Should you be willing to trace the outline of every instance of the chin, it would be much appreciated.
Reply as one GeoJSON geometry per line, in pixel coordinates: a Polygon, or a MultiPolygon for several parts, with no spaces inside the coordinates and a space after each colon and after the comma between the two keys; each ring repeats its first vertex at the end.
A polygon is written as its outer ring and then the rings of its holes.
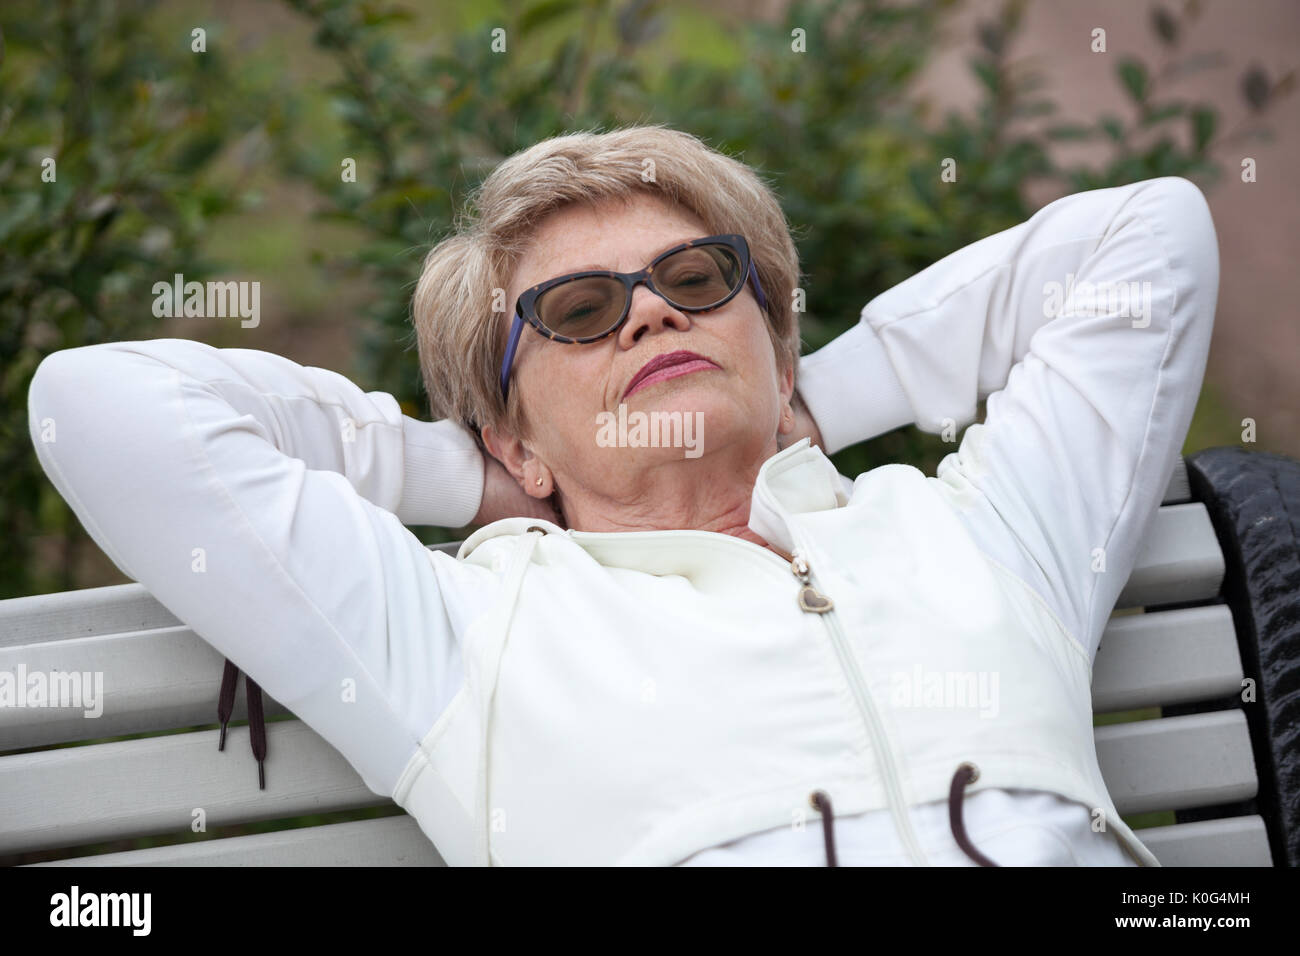
{"type": "Polygon", "coordinates": [[[637,449],[639,454],[659,459],[667,457],[696,459],[736,440],[738,431],[753,429],[744,411],[732,398],[707,387],[696,387],[693,383],[691,387],[665,388],[657,386],[634,394],[615,411],[602,413],[598,441],[601,445],[637,449]]]}

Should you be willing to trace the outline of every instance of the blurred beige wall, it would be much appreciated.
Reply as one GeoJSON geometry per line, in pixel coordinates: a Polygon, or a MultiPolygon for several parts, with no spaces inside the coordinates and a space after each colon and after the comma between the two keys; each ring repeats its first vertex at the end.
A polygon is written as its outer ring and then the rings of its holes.
{"type": "MultiPolygon", "coordinates": [[[[1248,140],[1212,153],[1224,168],[1221,180],[1206,191],[1218,233],[1221,259],[1219,305],[1206,379],[1240,414],[1257,420],[1257,447],[1300,457],[1300,185],[1288,164],[1300,145],[1300,91],[1271,106],[1263,121],[1274,132],[1274,141],[1248,140]],[[1256,159],[1256,183],[1240,182],[1240,162],[1245,155],[1256,159]]],[[[1165,54],[1149,24],[1154,4],[1145,0],[1029,0],[1017,39],[1008,50],[1013,59],[1029,59],[1046,81],[1044,93],[1060,107],[1048,121],[1087,121],[1107,112],[1129,121],[1134,114],[1116,76],[1116,64],[1126,55],[1137,55],[1156,73],[1165,54]],[[1091,31],[1098,26],[1106,30],[1107,53],[1091,53],[1091,31]]],[[[1248,116],[1239,78],[1252,65],[1260,66],[1275,80],[1300,65],[1300,4],[1293,0],[1202,0],[1200,15],[1179,39],[1177,53],[1223,53],[1225,65],[1173,80],[1164,88],[1170,96],[1219,108],[1219,131],[1230,131],[1248,116]]],[[[935,119],[950,109],[969,111],[980,95],[967,63],[977,46],[975,23],[995,18],[1001,0],[967,0],[947,17],[946,36],[917,86],[917,93],[931,102],[935,119]]],[[[786,5],[783,0],[756,3],[721,1],[717,7],[750,16],[770,16],[786,5]]],[[[1096,158],[1106,155],[1102,144],[1063,144],[1060,158],[1096,158]]],[[[1181,0],[1168,0],[1163,6],[1174,12],[1184,9],[1181,0]]],[[[1030,193],[1034,202],[1047,202],[1055,195],[1030,193]]]]}

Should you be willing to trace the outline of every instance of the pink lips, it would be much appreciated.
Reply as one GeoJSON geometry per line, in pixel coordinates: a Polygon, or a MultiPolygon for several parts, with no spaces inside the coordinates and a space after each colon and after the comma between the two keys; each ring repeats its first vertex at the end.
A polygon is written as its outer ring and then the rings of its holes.
{"type": "Polygon", "coordinates": [[[721,368],[716,363],[693,352],[683,350],[679,350],[657,356],[646,363],[632,379],[623,397],[625,399],[637,391],[652,384],[697,371],[721,368]]]}

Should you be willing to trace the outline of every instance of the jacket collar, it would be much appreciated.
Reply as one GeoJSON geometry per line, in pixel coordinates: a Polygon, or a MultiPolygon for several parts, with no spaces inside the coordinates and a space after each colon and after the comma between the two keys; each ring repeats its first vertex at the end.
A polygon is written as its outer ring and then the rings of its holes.
{"type": "Polygon", "coordinates": [[[804,438],[768,459],[761,468],[754,487],[748,527],[770,543],[789,553],[795,548],[787,520],[792,515],[840,508],[848,502],[854,482],[838,473],[834,466],[818,447],[812,446],[808,438],[804,438]]]}
{"type": "MultiPolygon", "coordinates": [[[[822,451],[804,438],[768,458],[760,468],[752,495],[748,528],[788,553],[795,547],[787,521],[792,515],[841,507],[848,502],[854,482],[839,473],[822,451]]],[[[580,532],[562,528],[544,519],[517,517],[498,520],[481,528],[463,542],[457,554],[458,559],[466,557],[480,544],[493,537],[523,535],[533,526],[546,532],[564,535],[587,549],[600,551],[602,560],[618,549],[616,544],[638,542],[670,536],[712,535],[714,533],[688,530],[633,532],[580,532]]]]}

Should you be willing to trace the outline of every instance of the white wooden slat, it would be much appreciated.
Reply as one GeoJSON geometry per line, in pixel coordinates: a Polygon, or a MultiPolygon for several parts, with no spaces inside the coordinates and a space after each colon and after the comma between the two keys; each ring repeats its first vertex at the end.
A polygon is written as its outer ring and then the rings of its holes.
{"type": "MultiPolygon", "coordinates": [[[[275,763],[268,791],[258,791],[251,754],[240,762],[245,773],[223,767],[231,749],[238,754],[247,746],[246,731],[232,731],[227,754],[215,754],[215,733],[209,732],[0,758],[0,792],[18,795],[0,829],[0,853],[88,843],[125,836],[174,831],[196,805],[208,808],[210,825],[375,804],[378,798],[368,791],[337,753],[296,720],[270,725],[275,752],[288,755],[275,763]],[[322,760],[302,759],[310,735],[322,760]],[[155,795],[150,808],[141,811],[138,798],[141,791],[155,795]],[[277,802],[273,810],[262,799],[277,802]],[[161,753],[152,744],[166,744],[161,753]],[[324,767],[333,756],[335,767],[324,767]],[[122,756],[121,749],[138,751],[122,756]]],[[[1254,796],[1256,786],[1244,719],[1238,710],[1097,728],[1097,754],[1112,798],[1121,814],[1210,805],[1254,796]]],[[[300,850],[284,849],[295,865],[313,865],[309,840],[300,850]]],[[[1242,859],[1258,858],[1258,846],[1237,850],[1242,859]]]]}
{"type": "Polygon", "coordinates": [[[229,730],[224,751],[217,751],[218,731],[212,730],[60,749],[0,757],[0,854],[64,846],[75,846],[128,837],[188,831],[196,808],[205,808],[207,827],[392,803],[371,791],[341,755],[300,720],[269,722],[265,790],[259,790],[257,764],[251,753],[247,726],[229,730]]]}
{"type": "MultiPolygon", "coordinates": [[[[81,708],[0,708],[0,751],[214,723],[222,665],[222,656],[188,629],[180,627],[0,649],[0,669],[15,673],[21,663],[29,673],[59,671],[102,674],[103,690],[100,718],[86,718],[81,708]]],[[[1093,703],[1098,712],[1208,699],[1237,692],[1243,675],[1230,612],[1223,605],[1112,617],[1103,636],[1094,668],[1093,703]]],[[[246,718],[245,693],[237,694],[235,720],[246,718]]],[[[267,716],[286,713],[285,707],[266,697],[267,716]]]]}
{"type": "Polygon", "coordinates": [[[0,647],[176,626],[181,623],[140,584],[134,583],[9,599],[0,602],[0,647]]]}
{"type": "Polygon", "coordinates": [[[1137,837],[1156,857],[1163,867],[1227,866],[1234,867],[1269,867],[1273,865],[1264,821],[1259,815],[1224,818],[1136,830],[1137,837]]]}
{"type": "MultiPolygon", "coordinates": [[[[139,583],[110,586],[0,600],[0,648],[19,645],[172,627],[182,624],[139,583]]],[[[431,550],[441,551],[454,557],[463,541],[452,541],[426,546],[431,550]]]]}
{"type": "MultiPolygon", "coordinates": [[[[194,866],[446,866],[445,862],[408,815],[280,831],[273,833],[206,841],[29,864],[38,867],[194,866]]],[[[1165,867],[1233,866],[1267,867],[1272,865],[1265,824],[1260,816],[1246,816],[1150,828],[1136,831],[1138,837],[1165,867]]]]}
{"type": "Polygon", "coordinates": [[[168,846],[73,858],[28,865],[44,867],[223,866],[446,866],[446,862],[408,814],[398,816],[277,831],[270,833],[190,842],[168,846]]]}
{"type": "MultiPolygon", "coordinates": [[[[368,790],[341,756],[298,720],[269,724],[269,752],[277,757],[268,766],[268,790],[257,790],[255,764],[247,748],[247,728],[232,729],[225,753],[215,752],[216,732],[211,731],[0,757],[0,794],[5,794],[6,815],[0,821],[0,853],[74,845],[172,831],[188,825],[193,807],[207,807],[210,826],[382,803],[382,799],[368,790]]],[[[1218,804],[1254,796],[1257,786],[1244,715],[1234,710],[1100,727],[1095,732],[1099,764],[1116,808],[1124,814],[1218,804]]]]}
{"type": "MultiPolygon", "coordinates": [[[[101,716],[86,717],[86,707],[0,707],[0,751],[213,724],[218,721],[217,706],[224,658],[184,625],[153,630],[0,648],[0,670],[16,675],[54,672],[75,673],[83,685],[92,690],[98,679],[102,687],[95,708],[101,716]]],[[[246,684],[241,678],[232,720],[246,719],[246,684]]],[[[267,717],[288,713],[284,707],[263,693],[264,707],[267,717]]]]}
{"type": "MultiPolygon", "coordinates": [[[[443,866],[447,865],[410,816],[403,815],[379,819],[301,828],[248,836],[191,842],[175,845],[30,864],[39,867],[194,866],[443,866]]],[[[1260,816],[1244,816],[1142,829],[1135,833],[1165,867],[1229,866],[1268,867],[1272,864],[1265,824],[1260,816]]]]}
{"type": "Polygon", "coordinates": [[[1112,617],[1105,628],[1094,664],[1092,690],[1094,712],[1105,712],[1207,700],[1240,692],[1243,671],[1230,608],[1221,604],[1112,617]]]}
{"type": "Polygon", "coordinates": [[[1234,709],[1097,727],[1094,734],[1099,766],[1116,809],[1122,814],[1204,807],[1250,798],[1257,794],[1258,783],[1246,720],[1242,711],[1234,709]]]}
{"type": "Polygon", "coordinates": [[[1161,507],[1154,516],[1133,570],[1116,603],[1117,608],[1141,607],[1213,598],[1218,595],[1224,574],[1224,562],[1221,549],[1204,505],[1194,502],[1161,507]]]}
{"type": "MultiPolygon", "coordinates": [[[[0,649],[0,669],[15,673],[21,664],[30,672],[70,671],[102,675],[102,716],[88,719],[81,708],[0,708],[0,751],[214,723],[222,665],[221,655],[186,628],[179,627],[0,649]]],[[[1222,605],[1112,617],[1103,636],[1094,668],[1093,709],[1100,712],[1207,699],[1237,692],[1243,675],[1230,612],[1222,605]]],[[[266,698],[267,716],[288,713],[281,704],[266,698]]],[[[236,720],[246,718],[245,693],[237,694],[236,720]]]]}
{"type": "Polygon", "coordinates": [[[1190,486],[1185,458],[1180,455],[1176,461],[1162,501],[1166,505],[1191,501],[1190,486]]]}
{"type": "MultiPolygon", "coordinates": [[[[446,864],[409,815],[289,830],[249,836],[191,842],[170,846],[65,859],[30,865],[42,867],[191,866],[442,866],[446,864]]],[[[1165,867],[1233,866],[1268,867],[1272,864],[1265,824],[1260,816],[1244,816],[1142,829],[1135,833],[1165,867]]]]}

